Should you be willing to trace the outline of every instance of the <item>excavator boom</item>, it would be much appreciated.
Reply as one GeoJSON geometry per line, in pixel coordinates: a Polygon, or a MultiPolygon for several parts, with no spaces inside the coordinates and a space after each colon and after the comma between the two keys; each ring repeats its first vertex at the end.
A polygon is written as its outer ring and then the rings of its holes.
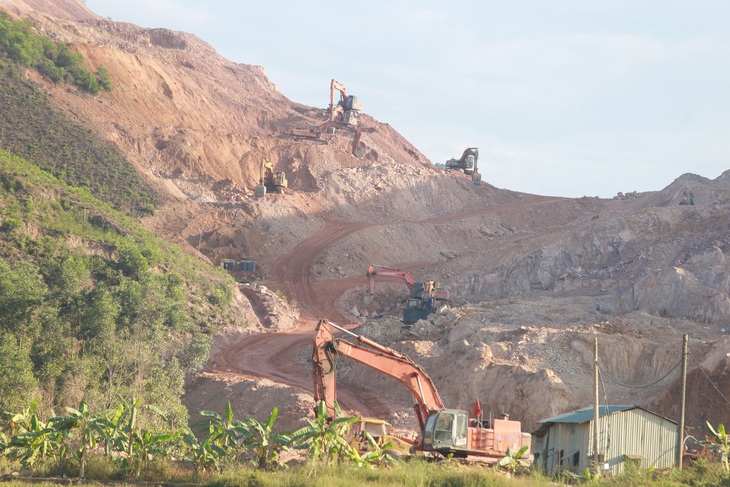
{"type": "Polygon", "coordinates": [[[416,282],[412,275],[405,271],[396,268],[371,264],[368,268],[366,275],[368,279],[370,294],[374,294],[374,277],[378,276],[383,277],[391,277],[403,279],[411,292],[416,282]]]}
{"type": "Polygon", "coordinates": [[[444,405],[431,379],[422,368],[405,355],[370,340],[360,335],[351,334],[348,330],[322,319],[318,324],[315,333],[312,360],[314,364],[315,400],[325,402],[329,415],[334,416],[334,403],[336,399],[336,383],[334,362],[336,355],[344,356],[378,371],[397,380],[411,392],[415,402],[414,407],[422,430],[425,426],[426,420],[431,412],[444,409],[444,405]],[[333,336],[333,328],[339,329],[354,336],[362,346],[333,336]]]}

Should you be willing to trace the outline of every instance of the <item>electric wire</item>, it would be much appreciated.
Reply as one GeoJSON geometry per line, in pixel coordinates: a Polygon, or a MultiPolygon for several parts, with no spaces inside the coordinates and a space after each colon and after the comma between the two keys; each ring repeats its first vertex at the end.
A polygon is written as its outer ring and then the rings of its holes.
{"type": "Polygon", "coordinates": [[[695,364],[715,390],[726,403],[730,404],[730,402],[723,394],[715,383],[711,379],[698,362],[692,354],[688,350],[688,354],[692,359],[695,364]]]}
{"type": "Polygon", "coordinates": [[[603,372],[609,380],[623,387],[634,389],[647,389],[661,382],[667,378],[676,369],[681,365],[682,361],[683,360],[679,360],[664,376],[651,383],[639,386],[625,384],[614,378],[605,370],[599,360],[598,364],[599,370],[603,372]]]}

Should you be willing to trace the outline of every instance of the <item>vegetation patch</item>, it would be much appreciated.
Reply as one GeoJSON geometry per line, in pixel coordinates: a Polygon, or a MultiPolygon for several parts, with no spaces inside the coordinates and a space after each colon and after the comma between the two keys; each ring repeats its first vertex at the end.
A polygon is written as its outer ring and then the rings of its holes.
{"type": "MultiPolygon", "coordinates": [[[[21,68],[30,67],[46,75],[55,82],[69,82],[78,85],[74,80],[83,80],[82,85],[98,83],[103,87],[111,88],[108,72],[103,66],[98,69],[98,79],[82,66],[83,56],[62,43],[55,43],[46,36],[35,34],[29,21],[13,21],[4,13],[0,11],[0,107],[0,147],[37,165],[72,186],[87,188],[95,197],[118,209],[140,215],[153,213],[159,196],[140,176],[121,151],[112,143],[101,140],[90,131],[70,121],[52,108],[45,94],[23,79],[20,73],[21,68]]],[[[84,89],[93,93],[100,89],[84,89]]]]}
{"type": "Polygon", "coordinates": [[[214,330],[221,324],[238,322],[230,300],[235,281],[221,269],[208,266],[140,227],[136,221],[92,197],[86,189],[70,187],[27,161],[0,151],[0,392],[0,411],[19,411],[31,397],[41,397],[40,409],[46,411],[78,405],[83,399],[92,409],[106,409],[123,397],[144,398],[145,402],[162,410],[170,424],[186,425],[188,414],[180,402],[185,374],[197,371],[206,363],[214,330]]]}
{"type": "Polygon", "coordinates": [[[5,12],[0,11],[0,53],[5,59],[22,66],[31,67],[47,77],[55,83],[69,83],[89,93],[96,94],[101,91],[112,91],[112,82],[108,70],[103,66],[99,66],[96,73],[92,73],[89,69],[83,66],[84,58],[81,53],[73,51],[67,44],[60,42],[55,42],[47,36],[36,33],[32,22],[27,19],[16,21],[12,20],[5,12]]]}

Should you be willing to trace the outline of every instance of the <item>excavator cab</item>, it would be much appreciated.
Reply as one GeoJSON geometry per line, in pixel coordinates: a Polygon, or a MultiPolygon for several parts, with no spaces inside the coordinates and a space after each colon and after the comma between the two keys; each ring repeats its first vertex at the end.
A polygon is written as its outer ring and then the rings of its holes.
{"type": "Polygon", "coordinates": [[[466,158],[463,164],[463,172],[466,174],[473,174],[475,166],[475,157],[473,154],[469,154],[466,158]]]}
{"type": "Polygon", "coordinates": [[[468,416],[465,411],[450,409],[443,409],[433,413],[429,416],[425,425],[423,439],[423,450],[428,451],[442,451],[447,452],[466,448],[468,431],[468,416]]]}

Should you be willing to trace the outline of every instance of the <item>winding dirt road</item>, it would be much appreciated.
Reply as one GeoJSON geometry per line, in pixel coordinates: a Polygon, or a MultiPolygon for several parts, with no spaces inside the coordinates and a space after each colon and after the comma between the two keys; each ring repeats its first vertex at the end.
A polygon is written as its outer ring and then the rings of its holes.
{"type": "MultiPolygon", "coordinates": [[[[355,232],[377,224],[371,223],[334,221],[325,221],[325,226],[313,236],[297,245],[273,262],[270,271],[271,278],[270,287],[277,289],[297,301],[301,314],[301,318],[297,328],[289,332],[254,335],[241,340],[217,356],[216,361],[221,367],[249,377],[268,378],[311,393],[313,389],[311,370],[298,363],[295,357],[301,357],[303,350],[311,350],[314,329],[319,319],[327,319],[346,327],[352,326],[351,317],[342,314],[335,308],[335,302],[347,289],[364,284],[364,278],[352,278],[312,281],[310,271],[315,260],[325,248],[355,232]]],[[[390,414],[392,406],[383,402],[375,392],[338,384],[338,400],[343,407],[372,417],[386,417],[390,414]]],[[[479,208],[460,213],[407,223],[412,224],[439,224],[487,214],[495,214],[513,210],[518,207],[539,205],[558,199],[550,197],[530,196],[519,201],[503,205],[479,208]]]]}

